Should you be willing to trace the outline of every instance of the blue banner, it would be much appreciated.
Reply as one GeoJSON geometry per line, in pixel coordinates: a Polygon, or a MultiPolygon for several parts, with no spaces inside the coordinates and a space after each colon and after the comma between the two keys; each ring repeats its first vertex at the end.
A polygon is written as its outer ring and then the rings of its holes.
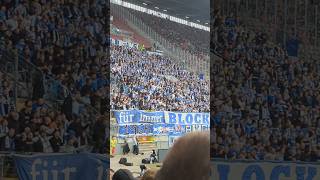
{"type": "Polygon", "coordinates": [[[137,117],[136,119],[137,110],[129,110],[127,111],[115,111],[114,114],[118,124],[122,124],[137,123],[137,117]]]}
{"type": "Polygon", "coordinates": [[[165,112],[165,122],[168,124],[175,124],[186,125],[203,124],[210,125],[210,114],[208,113],[185,113],[169,112],[165,112]]]}
{"type": "Polygon", "coordinates": [[[155,135],[159,135],[168,134],[168,129],[166,125],[167,124],[154,124],[153,129],[153,134],[155,135]]]}
{"type": "Polygon", "coordinates": [[[164,112],[151,112],[136,110],[129,110],[125,111],[117,111],[114,113],[118,124],[122,124],[139,123],[164,123],[164,112]]]}
{"type": "Polygon", "coordinates": [[[18,174],[19,179],[28,180],[91,180],[103,180],[107,179],[107,170],[109,167],[109,161],[107,157],[103,155],[94,154],[86,153],[81,153],[79,154],[67,154],[35,155],[29,156],[15,155],[14,159],[18,174]]]}
{"type": "Polygon", "coordinates": [[[241,161],[233,160],[229,161],[225,160],[213,159],[211,162],[211,176],[210,180],[250,180],[254,179],[259,180],[319,180],[320,178],[320,163],[289,162],[263,161],[241,161]]]}
{"type": "Polygon", "coordinates": [[[134,125],[130,124],[128,125],[120,125],[119,128],[119,134],[122,135],[133,135],[137,134],[144,135],[152,135],[153,133],[153,124],[146,124],[134,125]]]}
{"type": "Polygon", "coordinates": [[[140,115],[139,119],[139,123],[164,123],[164,113],[162,112],[152,112],[140,111],[140,114],[138,116],[140,115]]]}
{"type": "Polygon", "coordinates": [[[187,133],[195,131],[206,131],[210,129],[210,125],[189,125],[169,124],[142,124],[138,125],[131,124],[127,125],[120,125],[119,128],[119,132],[118,130],[119,135],[162,135],[177,136],[181,136],[187,133]]]}
{"type": "Polygon", "coordinates": [[[194,131],[204,131],[209,130],[210,126],[210,113],[189,113],[167,112],[152,112],[136,110],[126,110],[124,111],[115,111],[114,114],[118,124],[119,124],[119,135],[137,135],[135,134],[144,135],[162,135],[177,136],[181,136],[186,133],[194,131]]]}

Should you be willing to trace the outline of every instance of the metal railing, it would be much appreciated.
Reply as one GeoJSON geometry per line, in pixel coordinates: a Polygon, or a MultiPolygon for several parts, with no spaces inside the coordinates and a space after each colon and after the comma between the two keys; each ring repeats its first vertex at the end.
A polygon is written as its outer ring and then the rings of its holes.
{"type": "Polygon", "coordinates": [[[111,13],[116,17],[127,22],[127,24],[151,40],[159,47],[169,56],[175,60],[177,64],[193,72],[198,74],[203,72],[209,78],[210,67],[209,69],[210,59],[209,54],[201,58],[185,50],[170,42],[155,31],[145,23],[139,18],[138,18],[126,8],[115,4],[111,4],[111,13]]]}

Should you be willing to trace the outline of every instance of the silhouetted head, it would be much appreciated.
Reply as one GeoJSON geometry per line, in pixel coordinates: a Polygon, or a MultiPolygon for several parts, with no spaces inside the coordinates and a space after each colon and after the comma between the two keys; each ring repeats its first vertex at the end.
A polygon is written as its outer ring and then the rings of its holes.
{"type": "Polygon", "coordinates": [[[178,180],[208,180],[210,173],[210,153],[209,149],[210,147],[210,143],[209,132],[193,132],[195,133],[190,133],[180,138],[175,142],[173,146],[169,151],[163,162],[163,165],[156,175],[156,180],[167,180],[171,179],[178,180]]]}

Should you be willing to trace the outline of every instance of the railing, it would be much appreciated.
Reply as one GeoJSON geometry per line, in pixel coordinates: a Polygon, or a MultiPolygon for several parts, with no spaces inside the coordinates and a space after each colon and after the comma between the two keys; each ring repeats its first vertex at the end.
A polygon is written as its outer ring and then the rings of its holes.
{"type": "Polygon", "coordinates": [[[147,25],[140,19],[138,18],[127,9],[119,5],[111,4],[111,13],[117,17],[121,19],[126,21],[129,25],[133,27],[141,33],[145,35],[160,47],[180,65],[185,68],[193,72],[198,74],[203,72],[209,78],[210,67],[209,69],[210,59],[209,55],[205,56],[201,58],[173,44],[164,38],[147,25]]]}

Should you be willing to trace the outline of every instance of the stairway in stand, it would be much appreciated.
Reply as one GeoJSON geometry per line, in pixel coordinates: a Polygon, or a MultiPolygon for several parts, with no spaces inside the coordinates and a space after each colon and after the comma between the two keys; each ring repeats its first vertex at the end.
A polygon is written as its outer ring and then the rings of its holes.
{"type": "Polygon", "coordinates": [[[139,144],[139,151],[140,155],[142,153],[147,154],[151,154],[152,152],[152,150],[156,150],[157,153],[157,147],[155,143],[153,142],[149,142],[151,143],[143,143],[139,144]]]}

